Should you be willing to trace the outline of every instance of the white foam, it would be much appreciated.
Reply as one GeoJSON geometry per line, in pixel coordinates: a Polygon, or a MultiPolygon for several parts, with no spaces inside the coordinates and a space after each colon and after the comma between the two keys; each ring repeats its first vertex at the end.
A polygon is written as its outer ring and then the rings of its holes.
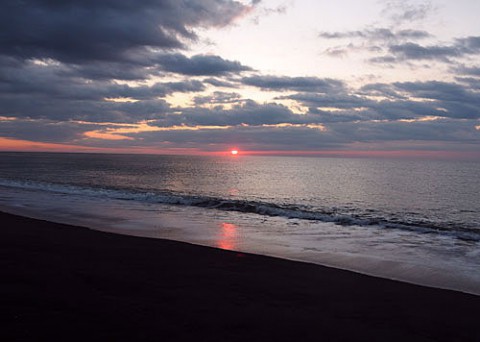
{"type": "Polygon", "coordinates": [[[260,216],[248,213],[181,206],[175,206],[137,201],[128,201],[106,198],[8,188],[3,188],[0,197],[1,210],[57,222],[73,224],[116,233],[169,239],[222,248],[292,259],[352,270],[363,273],[430,286],[453,289],[480,295],[480,262],[478,258],[480,247],[478,242],[457,240],[445,235],[421,234],[414,232],[356,226],[340,226],[330,222],[295,220],[278,217],[260,216]]]}

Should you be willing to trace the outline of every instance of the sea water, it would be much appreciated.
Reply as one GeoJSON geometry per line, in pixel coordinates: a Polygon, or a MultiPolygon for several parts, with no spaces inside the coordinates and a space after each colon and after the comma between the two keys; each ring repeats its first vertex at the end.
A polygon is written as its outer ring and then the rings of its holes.
{"type": "Polygon", "coordinates": [[[466,161],[348,158],[275,157],[243,156],[181,156],[37,153],[0,153],[0,210],[58,222],[74,224],[111,232],[177,240],[226,249],[274,256],[316,263],[404,281],[480,294],[480,162],[466,161]]]}

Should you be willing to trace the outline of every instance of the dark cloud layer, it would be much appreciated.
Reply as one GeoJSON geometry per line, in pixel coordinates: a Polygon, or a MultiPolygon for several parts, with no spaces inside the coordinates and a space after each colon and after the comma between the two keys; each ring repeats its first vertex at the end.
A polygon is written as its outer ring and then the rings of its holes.
{"type": "Polygon", "coordinates": [[[251,70],[247,66],[212,55],[199,55],[188,57],[178,52],[196,38],[197,28],[221,27],[231,23],[251,10],[253,5],[247,5],[231,0],[150,0],[146,1],[120,0],[83,1],[75,0],[56,1],[48,0],[32,0],[12,1],[0,2],[0,116],[44,119],[133,122],[157,117],[170,109],[163,98],[173,93],[203,92],[205,85],[201,82],[183,76],[221,76],[251,70]],[[149,81],[148,85],[132,86],[117,82],[118,80],[144,82],[149,81]],[[130,98],[139,102],[112,102],[104,99],[130,98]],[[173,74],[175,81],[158,81],[165,73],[173,74]],[[151,84],[151,77],[157,77],[155,83],[151,84]]]}
{"type": "Polygon", "coordinates": [[[147,1],[125,0],[104,0],[100,1],[82,0],[64,0],[60,1],[38,0],[10,1],[10,0],[0,2],[0,54],[23,58],[52,58],[63,62],[79,64],[89,63],[93,61],[127,61],[134,57],[134,53],[146,52],[150,49],[170,49],[184,46],[184,39],[195,39],[194,27],[224,26],[247,11],[249,7],[235,1],[207,0],[190,1],[184,0],[151,0],[147,1]]]}
{"type": "Polygon", "coordinates": [[[452,70],[454,71],[452,72],[457,73],[463,75],[480,76],[480,67],[476,66],[469,67],[464,65],[460,65],[462,66],[458,66],[452,70]]]}
{"type": "Polygon", "coordinates": [[[196,29],[200,27],[220,27],[228,24],[250,11],[252,7],[232,0],[199,0],[194,2],[185,0],[151,0],[147,1],[121,0],[82,1],[78,0],[53,1],[39,0],[10,1],[0,2],[0,68],[11,67],[13,62],[17,64],[33,59],[61,63],[64,67],[65,77],[81,77],[91,80],[143,80],[153,76],[161,76],[164,71],[188,75],[222,75],[251,69],[235,61],[226,60],[218,56],[206,56],[200,55],[189,58],[175,51],[196,39],[196,29]]]}
{"type": "Polygon", "coordinates": [[[205,87],[202,82],[195,80],[187,80],[172,82],[158,82],[151,85],[135,86],[120,84],[106,80],[87,81],[82,77],[72,74],[67,65],[52,65],[46,66],[33,63],[25,63],[15,67],[1,67],[0,92],[0,116],[13,117],[25,117],[61,120],[77,120],[125,122],[133,122],[152,118],[166,111],[169,107],[162,98],[168,95],[178,92],[186,93],[203,91],[205,87]],[[128,98],[139,101],[134,103],[110,102],[105,99],[128,98]]]}
{"type": "Polygon", "coordinates": [[[412,42],[396,45],[390,45],[389,50],[393,59],[401,61],[406,60],[436,60],[449,62],[451,58],[460,57],[471,55],[480,54],[480,37],[466,37],[468,38],[457,39],[454,45],[437,45],[423,46],[412,42]]]}
{"type": "Polygon", "coordinates": [[[163,55],[158,57],[158,61],[162,69],[166,71],[180,74],[197,76],[201,75],[208,76],[217,76],[252,70],[251,68],[243,65],[239,62],[226,60],[218,56],[210,55],[198,55],[188,58],[181,54],[170,54],[168,55],[163,55]]]}
{"type": "MultiPolygon", "coordinates": [[[[354,144],[373,144],[380,149],[404,146],[410,149],[418,149],[427,146],[431,149],[455,149],[474,151],[479,142],[478,133],[469,123],[461,120],[440,120],[431,122],[368,122],[332,123],[326,126],[325,131],[304,125],[286,125],[274,127],[266,125],[241,125],[223,129],[213,129],[193,131],[189,130],[182,130],[155,132],[146,132],[129,135],[135,137],[137,146],[157,146],[163,144],[185,147],[207,146],[213,150],[224,149],[234,145],[240,146],[245,149],[286,150],[298,150],[300,146],[302,150],[344,149],[354,144]],[[393,146],[388,142],[394,142],[393,146]]],[[[131,142],[127,140],[122,142],[115,142],[126,147],[130,146],[131,142]]]]}
{"type": "MultiPolygon", "coordinates": [[[[479,144],[480,96],[479,68],[468,63],[448,65],[457,75],[455,81],[373,83],[354,90],[341,80],[319,77],[296,77],[265,75],[237,61],[214,55],[187,55],[188,45],[197,38],[198,28],[224,27],[247,13],[261,1],[255,0],[249,5],[233,0],[104,0],[100,1],[84,0],[8,0],[0,3],[0,136],[45,142],[117,147],[163,146],[221,148],[225,144],[241,144],[250,149],[304,149],[309,150],[341,148],[357,143],[412,142],[479,144]],[[283,93],[275,99],[261,103],[246,96],[242,89],[283,93]],[[118,140],[101,140],[101,131],[114,136],[115,129],[133,127],[140,122],[145,131],[127,130],[119,133],[118,140]],[[169,101],[168,96],[178,93],[188,94],[192,104],[169,101]]],[[[480,36],[465,37],[441,44],[432,43],[434,37],[426,31],[410,29],[401,25],[397,28],[373,28],[344,32],[320,33],[321,39],[351,41],[351,49],[366,48],[379,61],[393,63],[416,61],[438,61],[450,63],[457,59],[475,56],[480,53],[480,36]]],[[[402,23],[418,20],[427,16],[431,8],[426,1],[420,6],[395,1],[388,4],[385,14],[402,23]]]]}
{"type": "Polygon", "coordinates": [[[213,109],[201,108],[185,108],[180,115],[176,114],[166,116],[162,119],[158,120],[156,124],[163,127],[178,125],[201,126],[235,126],[244,124],[256,126],[268,124],[269,125],[284,123],[294,123],[302,121],[302,117],[293,113],[290,109],[280,104],[272,103],[259,104],[252,100],[243,100],[234,105],[231,109],[226,109],[219,107],[213,109]]]}
{"type": "Polygon", "coordinates": [[[391,52],[394,59],[409,60],[425,60],[436,59],[444,61],[448,61],[448,58],[452,57],[456,57],[460,56],[461,52],[457,48],[450,46],[430,46],[426,47],[418,44],[412,43],[404,43],[406,44],[394,45],[390,46],[389,51],[391,52]]]}

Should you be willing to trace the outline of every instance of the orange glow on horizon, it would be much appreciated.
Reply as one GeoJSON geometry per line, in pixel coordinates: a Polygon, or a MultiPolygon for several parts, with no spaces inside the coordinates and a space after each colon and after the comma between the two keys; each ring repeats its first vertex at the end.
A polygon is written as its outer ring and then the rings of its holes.
{"type": "Polygon", "coordinates": [[[104,132],[100,130],[95,130],[93,131],[89,131],[84,133],[84,136],[88,138],[98,139],[105,140],[134,140],[134,138],[118,134],[107,133],[109,132],[107,131],[104,132]]]}
{"type": "Polygon", "coordinates": [[[132,147],[128,148],[100,147],[58,143],[48,143],[17,139],[2,137],[0,137],[0,152],[47,152],[80,153],[101,153],[124,154],[148,154],[183,155],[213,155],[209,152],[203,151],[196,148],[187,148],[147,147],[132,147]]]}
{"type": "Polygon", "coordinates": [[[232,155],[236,155],[240,152],[236,149],[232,149],[231,152],[232,155]]]}
{"type": "Polygon", "coordinates": [[[213,151],[203,150],[199,147],[180,147],[176,148],[169,146],[150,146],[128,147],[119,148],[79,145],[74,142],[67,144],[38,142],[4,137],[0,137],[0,151],[6,152],[10,151],[15,152],[55,152],[78,153],[103,153],[126,154],[150,154],[183,155],[228,156],[237,156],[231,152],[237,151],[237,155],[254,156],[296,156],[362,158],[374,157],[387,158],[412,158],[453,159],[472,159],[476,160],[480,159],[480,152],[474,151],[458,151],[440,150],[436,151],[426,150],[409,150],[405,149],[393,150],[330,150],[304,151],[268,150],[230,150],[213,151]]]}
{"type": "MultiPolygon", "coordinates": [[[[392,158],[396,159],[401,158],[418,158],[441,159],[480,159],[480,152],[468,151],[459,151],[439,150],[435,151],[429,150],[372,150],[357,150],[351,149],[353,150],[242,150],[241,154],[245,156],[299,156],[312,157],[367,158],[392,158]]],[[[211,155],[224,156],[228,154],[232,156],[231,149],[227,152],[223,151],[214,151],[208,153],[211,155]]]]}
{"type": "Polygon", "coordinates": [[[37,142],[33,141],[16,139],[10,138],[0,137],[0,151],[15,151],[38,152],[93,152],[98,151],[103,149],[92,147],[82,146],[67,144],[53,143],[37,142]]]}

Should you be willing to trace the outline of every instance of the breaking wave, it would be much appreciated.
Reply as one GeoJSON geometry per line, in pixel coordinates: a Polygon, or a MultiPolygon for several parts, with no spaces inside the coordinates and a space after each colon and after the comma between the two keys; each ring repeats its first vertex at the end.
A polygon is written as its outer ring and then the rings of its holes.
{"type": "Polygon", "coordinates": [[[24,181],[5,179],[0,179],[0,186],[29,190],[50,192],[101,198],[137,201],[160,204],[189,206],[228,211],[232,211],[292,219],[329,222],[345,226],[376,226],[382,228],[390,228],[414,231],[421,233],[431,233],[444,234],[471,241],[480,241],[480,231],[478,227],[465,226],[456,222],[437,222],[426,219],[407,218],[403,216],[372,211],[364,212],[357,210],[346,210],[339,208],[310,208],[303,205],[280,204],[263,201],[240,199],[231,199],[208,196],[176,193],[168,191],[158,191],[154,192],[107,188],[103,188],[32,181],[24,181]]]}

